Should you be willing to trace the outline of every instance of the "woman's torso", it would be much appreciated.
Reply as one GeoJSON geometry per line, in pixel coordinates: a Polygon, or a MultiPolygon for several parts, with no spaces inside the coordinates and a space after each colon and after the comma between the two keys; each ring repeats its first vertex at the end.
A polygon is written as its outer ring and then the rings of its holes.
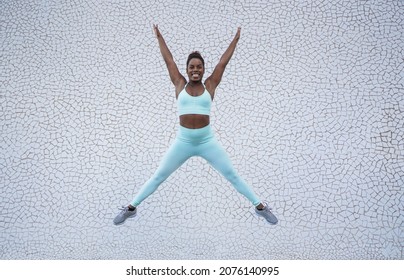
{"type": "Polygon", "coordinates": [[[179,103],[181,102],[184,104],[177,104],[180,106],[184,106],[187,108],[179,108],[180,120],[180,125],[187,128],[195,129],[202,128],[210,124],[210,103],[212,102],[211,95],[206,89],[202,83],[193,86],[186,84],[183,90],[177,95],[177,99],[179,103]],[[195,103],[195,107],[190,106],[189,102],[195,103]],[[197,112],[193,112],[194,109],[197,112]]]}

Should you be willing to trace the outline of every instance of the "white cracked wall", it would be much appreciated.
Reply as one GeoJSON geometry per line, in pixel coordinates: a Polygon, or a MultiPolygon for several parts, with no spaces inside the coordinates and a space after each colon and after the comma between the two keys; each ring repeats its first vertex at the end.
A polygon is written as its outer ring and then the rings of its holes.
{"type": "Polygon", "coordinates": [[[404,113],[403,58],[404,2],[399,0],[387,1],[320,0],[314,1],[149,1],[67,1],[47,0],[1,1],[0,150],[0,259],[403,259],[404,113]],[[238,26],[242,27],[241,39],[217,93],[213,106],[212,123],[217,136],[230,155],[237,170],[261,197],[270,201],[280,221],[277,226],[269,226],[255,216],[249,202],[236,192],[229,183],[201,159],[192,158],[139,207],[138,218],[118,227],[111,225],[118,206],[126,204],[155,170],[161,157],[175,136],[177,121],[174,93],[152,29],[153,22],[158,24],[181,70],[185,70],[185,61],[189,51],[198,50],[205,56],[208,76],[233,37],[238,26]]]}

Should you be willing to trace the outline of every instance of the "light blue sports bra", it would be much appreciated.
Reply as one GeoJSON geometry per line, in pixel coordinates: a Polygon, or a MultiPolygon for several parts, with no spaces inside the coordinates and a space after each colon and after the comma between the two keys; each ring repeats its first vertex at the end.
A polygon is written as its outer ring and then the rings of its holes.
{"type": "Polygon", "coordinates": [[[183,90],[179,93],[177,102],[178,112],[179,116],[183,115],[190,114],[210,115],[211,106],[212,102],[211,96],[205,87],[205,89],[202,95],[196,96],[192,96],[186,92],[186,85],[183,90]]]}

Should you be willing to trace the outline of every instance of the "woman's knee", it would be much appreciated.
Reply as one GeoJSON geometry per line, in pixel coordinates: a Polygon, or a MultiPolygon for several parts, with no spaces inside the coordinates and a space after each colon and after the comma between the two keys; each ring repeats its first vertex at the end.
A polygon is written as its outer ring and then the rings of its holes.
{"type": "Polygon", "coordinates": [[[235,183],[239,180],[239,176],[238,175],[235,171],[236,170],[231,169],[227,169],[222,172],[223,176],[229,181],[234,184],[235,183]]]}
{"type": "Polygon", "coordinates": [[[169,175],[168,175],[164,173],[156,173],[152,176],[151,181],[152,179],[153,183],[159,185],[167,179],[169,175]]]}

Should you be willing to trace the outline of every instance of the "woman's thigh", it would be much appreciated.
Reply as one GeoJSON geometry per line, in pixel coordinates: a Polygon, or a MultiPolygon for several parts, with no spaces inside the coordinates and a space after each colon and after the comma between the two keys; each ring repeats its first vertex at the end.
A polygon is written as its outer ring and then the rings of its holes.
{"type": "Polygon", "coordinates": [[[193,155],[193,149],[188,145],[190,144],[185,143],[180,140],[176,139],[171,145],[161,160],[158,168],[156,171],[156,175],[160,177],[166,178],[182,165],[183,163],[193,155]]]}

